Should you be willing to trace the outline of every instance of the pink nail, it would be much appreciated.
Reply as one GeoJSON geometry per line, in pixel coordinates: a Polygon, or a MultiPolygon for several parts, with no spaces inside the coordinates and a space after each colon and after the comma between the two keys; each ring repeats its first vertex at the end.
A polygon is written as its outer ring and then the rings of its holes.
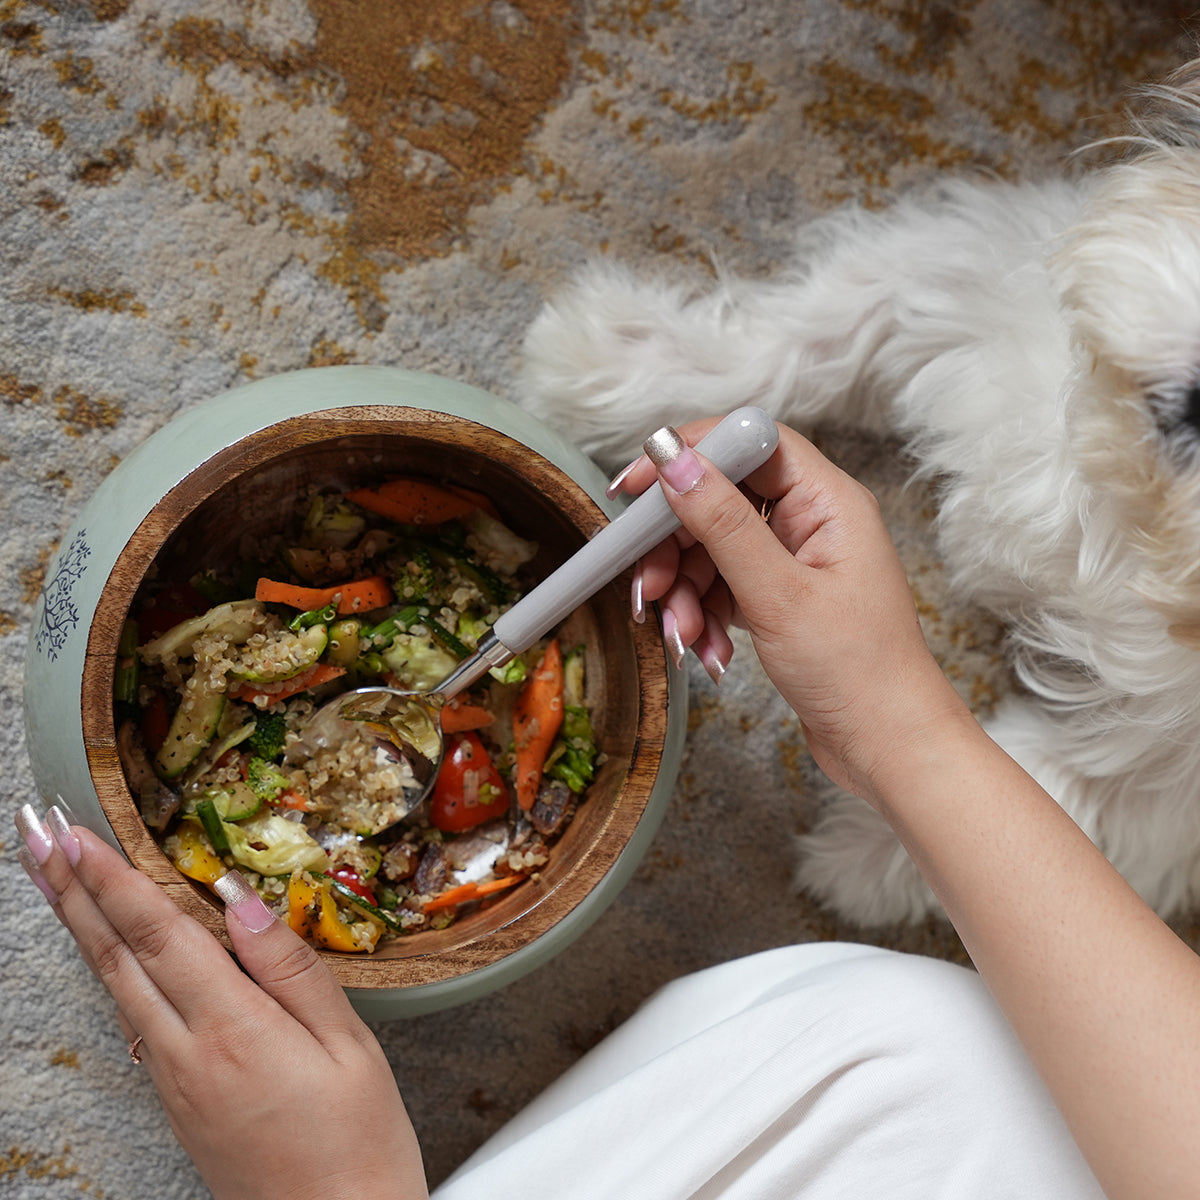
{"type": "Polygon", "coordinates": [[[606,488],[606,497],[611,500],[616,498],[625,480],[642,459],[640,455],[616,474],[606,488]]]}
{"type": "Polygon", "coordinates": [[[644,449],[662,477],[675,492],[683,494],[691,490],[703,477],[704,469],[696,455],[679,434],[671,426],[665,426],[645,440],[644,449]]]}
{"type": "Polygon", "coordinates": [[[710,677],[719,687],[734,653],[734,645],[723,625],[710,612],[706,617],[705,630],[692,648],[700,659],[710,677]]]}
{"type": "Polygon", "coordinates": [[[213,886],[226,905],[227,912],[232,912],[243,926],[252,933],[260,933],[270,927],[276,919],[274,915],[240,872],[235,869],[216,881],[213,886]]]}
{"type": "Polygon", "coordinates": [[[32,881],[39,889],[47,900],[52,906],[58,904],[58,896],[45,879],[39,867],[32,854],[27,847],[22,846],[18,850],[18,860],[32,881]]]}
{"type": "Polygon", "coordinates": [[[63,852],[69,863],[74,866],[79,862],[81,855],[81,846],[76,836],[72,831],[64,814],[57,805],[49,807],[46,822],[55,841],[63,852]]]}
{"type": "Polygon", "coordinates": [[[662,622],[664,638],[672,660],[677,669],[682,668],[686,651],[679,632],[676,618],[671,610],[664,608],[662,614],[662,622]]]}
{"type": "Polygon", "coordinates": [[[644,581],[642,568],[639,562],[635,568],[631,589],[631,604],[632,618],[636,623],[641,624],[645,622],[645,609],[643,589],[644,581]]]}
{"type": "Polygon", "coordinates": [[[718,687],[720,685],[726,672],[726,666],[713,646],[706,641],[694,643],[692,649],[697,655],[709,676],[718,687]]]}
{"type": "Polygon", "coordinates": [[[32,805],[27,803],[21,806],[15,817],[15,824],[33,858],[39,867],[46,862],[53,852],[54,842],[48,830],[38,817],[32,805]]]}

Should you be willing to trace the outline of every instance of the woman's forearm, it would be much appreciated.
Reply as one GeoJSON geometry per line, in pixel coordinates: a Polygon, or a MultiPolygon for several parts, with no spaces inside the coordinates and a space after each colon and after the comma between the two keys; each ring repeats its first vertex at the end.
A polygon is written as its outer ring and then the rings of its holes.
{"type": "MultiPolygon", "coordinates": [[[[704,555],[677,555],[667,577],[682,577],[674,586],[645,584],[642,598],[691,615],[693,632],[723,619],[721,601],[732,600],[770,677],[801,719],[810,752],[834,782],[865,797],[888,818],[954,922],[971,956],[1043,1076],[1098,1177],[1115,1199],[1195,1197],[1200,1157],[1200,960],[1142,903],[1072,821],[1023,771],[986,737],[928,653],[902,568],[870,494],[831,465],[799,434],[781,427],[778,451],[745,481],[757,499],[772,501],[768,522],[741,492],[686,447],[654,457],[665,496],[704,555]]],[[[648,462],[627,475],[626,487],[641,491],[651,478],[648,462]]]]}
{"type": "Polygon", "coordinates": [[[1098,1178],[1113,1199],[1194,1197],[1200,1173],[1200,960],[1139,898],[1059,806],[971,720],[964,720],[900,757],[877,783],[875,798],[947,911],[970,954],[1049,1088],[1098,1178]]]}

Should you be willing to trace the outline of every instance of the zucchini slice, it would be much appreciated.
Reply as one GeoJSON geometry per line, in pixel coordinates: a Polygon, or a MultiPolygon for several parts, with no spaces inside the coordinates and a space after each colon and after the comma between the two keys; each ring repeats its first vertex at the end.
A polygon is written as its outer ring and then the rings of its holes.
{"type": "Polygon", "coordinates": [[[280,682],[292,678],[315,665],[326,648],[329,635],[325,624],[315,624],[300,632],[282,632],[271,641],[269,656],[258,651],[253,658],[244,654],[229,673],[231,678],[256,684],[280,682]]]}
{"type": "Polygon", "coordinates": [[[154,765],[156,772],[161,779],[174,780],[183,774],[215,737],[226,703],[224,692],[188,688],[171,721],[166,738],[155,756],[154,765]]]}
{"type": "Polygon", "coordinates": [[[241,600],[218,605],[200,616],[183,621],[141,647],[139,654],[144,663],[157,663],[166,656],[189,657],[196,641],[204,633],[218,633],[227,636],[232,644],[244,643],[259,625],[265,606],[253,600],[241,600]]]}
{"type": "Polygon", "coordinates": [[[403,927],[399,920],[392,914],[372,904],[353,890],[331,876],[327,875],[323,877],[333,892],[343,901],[351,904],[370,916],[378,920],[394,932],[403,932],[403,927]]]}

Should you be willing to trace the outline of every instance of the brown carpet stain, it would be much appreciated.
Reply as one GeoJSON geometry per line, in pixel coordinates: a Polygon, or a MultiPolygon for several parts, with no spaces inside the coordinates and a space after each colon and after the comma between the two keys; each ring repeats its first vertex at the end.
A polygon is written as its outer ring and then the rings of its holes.
{"type": "Polygon", "coordinates": [[[66,140],[66,134],[60,121],[56,118],[49,118],[38,126],[38,131],[50,140],[55,149],[60,149],[66,140]]]}
{"type": "Polygon", "coordinates": [[[687,20],[686,6],[679,0],[602,0],[595,4],[591,22],[596,29],[621,37],[629,37],[654,42],[666,24],[672,21],[687,20]]]}
{"type": "Polygon", "coordinates": [[[969,11],[977,6],[979,0],[954,3],[935,3],[913,4],[908,0],[844,0],[846,8],[868,12],[891,23],[910,40],[908,46],[901,51],[881,43],[878,55],[882,63],[905,75],[940,76],[952,77],[954,73],[953,53],[972,33],[969,11]]]}
{"type": "Polygon", "coordinates": [[[783,735],[778,739],[776,745],[779,764],[792,789],[799,795],[807,794],[808,748],[798,720],[785,721],[783,735]]]}
{"type": "Polygon", "coordinates": [[[85,95],[94,95],[105,90],[105,86],[95,75],[94,61],[88,57],[70,53],[52,62],[57,73],[60,85],[85,95]]]}
{"type": "Polygon", "coordinates": [[[70,1161],[71,1146],[65,1144],[59,1153],[25,1149],[12,1144],[6,1151],[0,1151],[0,1184],[7,1180],[15,1180],[18,1175],[23,1174],[31,1180],[72,1180],[77,1190],[82,1194],[102,1198],[106,1195],[100,1187],[80,1176],[79,1167],[70,1161]]]}
{"type": "MultiPolygon", "coordinates": [[[[269,82],[297,108],[321,92],[350,124],[344,158],[355,170],[343,179],[313,163],[287,162],[266,145],[248,147],[260,166],[288,185],[330,189],[342,202],[345,218],[319,221],[295,203],[281,203],[276,213],[295,232],[326,243],[328,254],[318,273],[348,292],[365,327],[378,328],[384,317],[382,275],[405,264],[450,253],[466,237],[470,208],[491,198],[514,177],[530,171],[525,145],[543,115],[562,93],[572,71],[571,48],[581,29],[572,0],[520,0],[504,6],[481,7],[473,0],[442,0],[436,5],[398,5],[389,0],[362,0],[351,6],[335,0],[311,0],[317,28],[314,44],[273,55],[250,44],[244,35],[210,19],[188,18],[175,22],[163,36],[164,52],[198,80],[198,94],[187,111],[154,109],[142,115],[143,126],[153,134],[168,124],[173,137],[192,134],[211,150],[228,151],[239,144],[239,105],[208,82],[213,68],[226,62],[269,82]]],[[[209,200],[234,203],[252,223],[267,199],[251,185],[236,192],[198,176],[188,182],[209,200]]]]}
{"type": "Polygon", "coordinates": [[[902,0],[842,0],[844,7],[876,16],[892,36],[880,36],[873,49],[880,68],[879,76],[836,61],[821,62],[813,72],[824,93],[804,108],[806,121],[839,148],[848,187],[829,188],[829,201],[836,204],[854,194],[872,207],[886,203],[897,170],[917,165],[945,170],[973,163],[1007,175],[1014,170],[1008,154],[991,160],[951,133],[937,133],[940,115],[946,111],[976,110],[1009,137],[1043,145],[1078,142],[1081,127],[1097,139],[1116,130],[1124,120],[1111,98],[1122,94],[1130,80],[1159,77],[1178,61],[1180,44],[1163,41],[1163,17],[1178,22],[1181,42],[1192,5],[1176,0],[1147,5],[1128,0],[1047,0],[1049,32],[1038,52],[994,69],[979,67],[973,80],[962,80],[955,59],[960,50],[970,56],[972,39],[979,40],[971,17],[979,3],[914,5],[902,0]]]}
{"type": "Polygon", "coordinates": [[[55,393],[53,398],[58,419],[67,435],[73,437],[81,437],[89,432],[113,427],[118,423],[122,413],[121,405],[102,397],[91,398],[69,385],[63,385],[55,393]]]}
{"type": "Polygon", "coordinates": [[[133,165],[135,158],[132,138],[127,136],[120,139],[116,145],[104,149],[81,162],[74,173],[74,177],[83,184],[89,186],[102,187],[111,185],[133,165]]]}
{"type": "Polygon", "coordinates": [[[322,338],[310,347],[307,365],[312,367],[347,365],[355,361],[353,352],[347,350],[335,340],[322,338]]]}
{"type": "Polygon", "coordinates": [[[42,479],[44,483],[57,487],[62,491],[66,492],[74,486],[73,481],[65,471],[61,469],[53,469],[46,472],[42,479]]]}
{"type": "Polygon", "coordinates": [[[130,6],[131,0],[82,0],[86,7],[90,9],[97,20],[103,22],[112,21],[124,14],[130,6]]]}
{"type": "Polygon", "coordinates": [[[332,0],[313,0],[319,22],[315,59],[341,79],[344,91],[336,106],[350,119],[361,140],[357,156],[362,170],[347,185],[353,214],[323,275],[351,290],[374,284],[380,255],[392,263],[445,255],[465,233],[470,208],[491,198],[504,183],[527,170],[525,144],[542,116],[560,95],[571,73],[570,47],[580,29],[570,0],[523,0],[498,20],[471,0],[444,0],[436,5],[394,5],[388,0],[369,0],[352,8],[332,0]],[[363,52],[363,24],[372,28],[372,43],[389,47],[387,56],[363,52]]]}
{"type": "Polygon", "coordinates": [[[147,316],[147,307],[135,299],[130,291],[115,291],[107,289],[91,289],[73,290],[57,287],[52,287],[47,290],[51,296],[81,310],[91,312],[127,313],[141,318],[147,316]]]}
{"type": "MultiPolygon", "coordinates": [[[[868,187],[882,193],[891,188],[891,173],[896,165],[916,162],[941,169],[955,168],[971,160],[972,150],[931,134],[930,126],[937,112],[933,100],[918,88],[875,80],[844,64],[832,60],[817,65],[813,75],[824,87],[824,95],[803,107],[806,123],[838,144],[848,173],[858,176],[868,187]]],[[[841,195],[832,195],[831,200],[841,200],[841,195]]]]}
{"type": "Polygon", "coordinates": [[[39,403],[43,397],[42,391],[38,386],[21,382],[18,376],[12,373],[0,373],[0,401],[8,406],[39,403]]]}
{"type": "Polygon", "coordinates": [[[36,565],[27,568],[21,572],[19,577],[22,589],[21,599],[24,604],[29,605],[35,602],[41,593],[44,583],[47,566],[50,559],[57,550],[59,544],[57,539],[38,551],[38,559],[36,565]]]}
{"type": "Polygon", "coordinates": [[[768,91],[765,80],[751,61],[729,63],[725,70],[726,86],[724,93],[715,99],[701,102],[680,95],[668,89],[659,90],[658,97],[660,103],[688,119],[703,124],[717,123],[726,124],[743,123],[775,104],[776,97],[768,91]]]}
{"type": "Polygon", "coordinates": [[[13,56],[28,55],[40,56],[45,50],[42,27],[32,21],[16,19],[16,14],[24,6],[17,0],[10,0],[0,6],[0,42],[8,54],[13,56]]]}
{"type": "Polygon", "coordinates": [[[721,704],[719,698],[715,694],[697,692],[693,691],[689,699],[687,724],[689,732],[693,732],[700,728],[706,721],[719,715],[721,711],[721,704]]]}

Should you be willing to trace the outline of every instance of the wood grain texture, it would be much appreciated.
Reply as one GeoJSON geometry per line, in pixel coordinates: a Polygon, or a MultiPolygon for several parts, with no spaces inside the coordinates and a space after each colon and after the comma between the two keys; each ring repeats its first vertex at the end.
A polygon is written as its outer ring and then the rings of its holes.
{"type": "MultiPolygon", "coordinates": [[[[557,467],[519,442],[480,423],[417,409],[365,406],[314,413],[282,421],[225,448],[197,467],[152,509],[129,540],[110,572],[91,625],[81,687],[85,748],[101,806],[129,859],[168,891],[177,904],[228,944],[220,903],[207,889],[178,873],[144,824],[117,756],[112,693],[119,632],[148,573],[184,580],[205,566],[236,560],[242,539],[268,537],[283,527],[299,496],[312,485],[342,489],[372,485],[393,474],[416,474],[472,488],[491,497],[508,525],[540,546],[533,570],[543,578],[607,520],[593,500],[557,467]]],[[[658,628],[631,622],[628,603],[629,577],[615,581],[570,617],[561,630],[565,644],[586,644],[586,676],[599,749],[606,756],[586,800],[538,876],[443,929],[392,939],[371,956],[319,951],[344,986],[399,988],[434,983],[499,961],[540,937],[568,915],[608,872],[638,826],[657,776],[667,729],[667,667],[658,628]]]]}

